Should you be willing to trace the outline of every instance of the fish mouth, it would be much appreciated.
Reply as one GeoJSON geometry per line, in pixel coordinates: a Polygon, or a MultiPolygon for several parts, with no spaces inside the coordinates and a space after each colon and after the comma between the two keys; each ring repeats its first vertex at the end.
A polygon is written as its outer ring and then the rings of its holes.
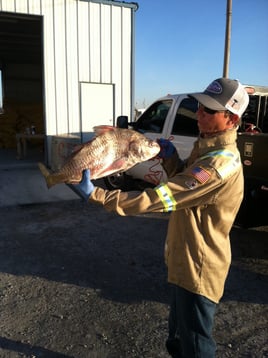
{"type": "Polygon", "coordinates": [[[154,150],[155,148],[155,152],[152,157],[157,156],[159,153],[161,149],[160,145],[156,142],[154,140],[153,145],[154,150]]]}

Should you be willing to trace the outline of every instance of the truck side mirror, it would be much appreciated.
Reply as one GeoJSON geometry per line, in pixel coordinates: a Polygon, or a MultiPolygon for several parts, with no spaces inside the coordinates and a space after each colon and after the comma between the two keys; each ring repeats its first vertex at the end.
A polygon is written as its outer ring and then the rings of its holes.
{"type": "Polygon", "coordinates": [[[116,126],[120,128],[126,128],[127,130],[128,126],[128,116],[125,116],[121,115],[123,116],[118,116],[117,119],[116,126]]]}

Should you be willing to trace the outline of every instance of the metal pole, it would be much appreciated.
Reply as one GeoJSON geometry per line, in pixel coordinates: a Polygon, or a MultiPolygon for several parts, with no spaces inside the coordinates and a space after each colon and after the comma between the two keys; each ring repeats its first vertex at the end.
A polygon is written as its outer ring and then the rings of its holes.
{"type": "Polygon", "coordinates": [[[228,77],[229,75],[229,68],[230,52],[231,32],[231,28],[232,8],[232,0],[227,0],[227,5],[226,22],[225,41],[224,63],[223,72],[223,77],[228,77]]]}

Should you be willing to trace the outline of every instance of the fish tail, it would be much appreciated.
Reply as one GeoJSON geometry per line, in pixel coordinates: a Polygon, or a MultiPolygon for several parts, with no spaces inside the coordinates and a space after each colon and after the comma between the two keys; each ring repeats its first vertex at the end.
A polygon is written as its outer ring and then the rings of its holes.
{"type": "Polygon", "coordinates": [[[49,188],[56,184],[55,183],[54,184],[53,179],[51,175],[51,174],[48,169],[43,163],[39,162],[38,165],[40,170],[46,181],[47,187],[49,188]]]}

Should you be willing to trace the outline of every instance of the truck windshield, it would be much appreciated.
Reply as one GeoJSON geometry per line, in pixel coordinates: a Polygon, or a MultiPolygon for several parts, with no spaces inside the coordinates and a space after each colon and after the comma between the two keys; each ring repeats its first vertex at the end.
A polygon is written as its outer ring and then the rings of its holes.
{"type": "Polygon", "coordinates": [[[137,122],[133,122],[133,128],[138,131],[143,132],[147,132],[160,133],[162,132],[167,115],[172,104],[172,100],[170,99],[171,100],[166,100],[158,101],[154,103],[138,118],[137,122]]]}

